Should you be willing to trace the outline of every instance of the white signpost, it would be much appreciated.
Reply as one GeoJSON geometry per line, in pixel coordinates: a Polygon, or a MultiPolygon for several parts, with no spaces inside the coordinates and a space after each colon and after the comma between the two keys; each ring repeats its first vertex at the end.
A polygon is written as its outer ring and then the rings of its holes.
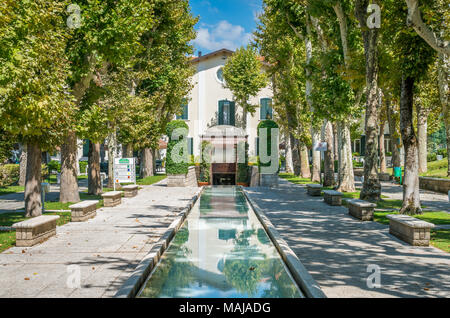
{"type": "Polygon", "coordinates": [[[114,191],[117,183],[132,183],[136,184],[136,173],[135,158],[116,158],[114,162],[114,191]]]}
{"type": "MultiPolygon", "coordinates": [[[[314,144],[314,151],[320,151],[321,156],[320,161],[322,163],[322,162],[324,158],[324,152],[328,150],[328,147],[327,142],[318,142],[314,144]]],[[[322,167],[321,169],[322,164],[321,164],[320,165],[320,178],[321,182],[320,182],[322,185],[322,167]]]]}

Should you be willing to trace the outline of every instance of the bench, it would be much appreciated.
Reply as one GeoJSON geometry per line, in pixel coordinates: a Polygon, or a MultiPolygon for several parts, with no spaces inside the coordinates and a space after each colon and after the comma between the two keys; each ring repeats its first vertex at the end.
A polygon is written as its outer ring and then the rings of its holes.
{"type": "Polygon", "coordinates": [[[333,206],[341,206],[342,204],[342,198],[343,194],[340,192],[333,190],[324,190],[324,199],[325,203],[326,203],[333,206]]]}
{"type": "Polygon", "coordinates": [[[429,246],[430,236],[430,229],[435,227],[435,225],[431,223],[423,221],[407,215],[387,215],[387,217],[390,221],[389,233],[410,244],[414,246],[429,246]]]}
{"type": "Polygon", "coordinates": [[[133,197],[135,197],[138,193],[138,186],[136,185],[127,185],[129,186],[125,186],[121,189],[124,191],[124,197],[128,198],[133,197]]]}
{"type": "Polygon", "coordinates": [[[122,192],[123,191],[111,191],[113,192],[109,192],[102,194],[102,195],[104,202],[104,206],[107,207],[113,207],[118,205],[121,204],[122,192]]]}
{"type": "Polygon", "coordinates": [[[347,200],[349,214],[356,218],[357,218],[363,221],[369,221],[373,220],[373,215],[376,205],[377,204],[358,199],[353,199],[351,200],[347,200]]]}
{"type": "Polygon", "coordinates": [[[379,176],[379,180],[382,181],[386,181],[386,182],[391,180],[391,175],[388,173],[379,173],[378,176],[379,176]]]}
{"type": "Polygon", "coordinates": [[[307,194],[311,196],[321,196],[322,188],[323,187],[319,184],[308,184],[306,185],[307,189],[307,194]]]}
{"type": "Polygon", "coordinates": [[[34,218],[13,224],[12,227],[16,229],[16,247],[28,247],[33,246],[40,243],[44,241],[50,237],[56,235],[56,224],[59,217],[58,215],[45,215],[41,216],[35,217],[34,218]]]}
{"type": "Polygon", "coordinates": [[[71,210],[71,221],[74,222],[82,222],[86,221],[91,218],[95,218],[96,214],[97,205],[99,201],[97,200],[86,200],[88,201],[84,201],[68,206],[71,210]]]}

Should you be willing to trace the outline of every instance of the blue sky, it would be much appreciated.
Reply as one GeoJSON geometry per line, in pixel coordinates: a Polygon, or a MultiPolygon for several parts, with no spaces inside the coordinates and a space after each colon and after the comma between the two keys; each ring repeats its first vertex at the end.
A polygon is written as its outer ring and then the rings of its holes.
{"type": "Polygon", "coordinates": [[[193,42],[196,49],[195,56],[200,50],[204,54],[223,48],[234,50],[238,47],[248,44],[251,38],[252,32],[256,29],[257,15],[262,11],[262,0],[190,0],[192,11],[194,16],[200,16],[200,20],[196,26],[197,37],[193,42]]]}

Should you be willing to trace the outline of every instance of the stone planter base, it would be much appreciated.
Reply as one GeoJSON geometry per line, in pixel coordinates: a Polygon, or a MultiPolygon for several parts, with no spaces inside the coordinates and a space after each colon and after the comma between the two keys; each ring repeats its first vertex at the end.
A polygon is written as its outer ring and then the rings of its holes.
{"type": "Polygon", "coordinates": [[[114,207],[120,204],[121,204],[122,192],[123,191],[111,191],[113,192],[109,192],[102,194],[102,195],[104,202],[104,206],[107,207],[114,207]]]}
{"type": "Polygon", "coordinates": [[[197,177],[196,174],[196,168],[194,167],[190,167],[187,175],[182,174],[180,175],[171,175],[169,174],[167,178],[167,186],[170,187],[198,187],[197,177]]]}
{"type": "Polygon", "coordinates": [[[387,217],[390,221],[390,228],[389,233],[395,236],[409,244],[415,246],[429,246],[430,236],[430,229],[434,227],[434,224],[429,223],[406,215],[388,215],[387,217]]]}
{"type": "Polygon", "coordinates": [[[24,221],[14,224],[12,227],[16,229],[16,247],[30,247],[42,242],[46,240],[50,237],[56,235],[56,223],[60,216],[49,216],[40,216],[24,221]]]}
{"type": "Polygon", "coordinates": [[[307,194],[311,196],[321,196],[322,188],[323,187],[319,184],[308,184],[306,185],[307,189],[307,194]]]}
{"type": "Polygon", "coordinates": [[[96,211],[97,205],[99,201],[97,200],[87,200],[89,201],[85,201],[69,206],[71,210],[71,222],[83,222],[95,217],[96,215],[96,211]]]}
{"type": "Polygon", "coordinates": [[[333,206],[341,206],[342,204],[342,193],[337,191],[331,190],[324,190],[324,199],[325,203],[326,203],[333,206]]]}
{"type": "Polygon", "coordinates": [[[138,192],[139,189],[137,185],[127,185],[129,186],[125,186],[121,189],[124,191],[124,197],[129,198],[137,196],[138,192]]]}
{"type": "Polygon", "coordinates": [[[372,221],[373,219],[373,215],[376,204],[361,200],[357,199],[352,199],[354,200],[347,200],[349,214],[356,218],[357,218],[363,221],[372,221]]]}

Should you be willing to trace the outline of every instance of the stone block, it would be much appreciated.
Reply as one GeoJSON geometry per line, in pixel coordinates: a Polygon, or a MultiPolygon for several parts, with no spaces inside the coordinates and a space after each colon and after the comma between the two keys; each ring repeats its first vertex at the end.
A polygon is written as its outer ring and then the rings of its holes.
{"type": "Polygon", "coordinates": [[[44,215],[42,216],[34,217],[34,218],[13,224],[12,227],[16,229],[16,247],[28,247],[33,246],[44,241],[50,237],[56,235],[56,223],[60,216],[54,215],[44,215]]]}

